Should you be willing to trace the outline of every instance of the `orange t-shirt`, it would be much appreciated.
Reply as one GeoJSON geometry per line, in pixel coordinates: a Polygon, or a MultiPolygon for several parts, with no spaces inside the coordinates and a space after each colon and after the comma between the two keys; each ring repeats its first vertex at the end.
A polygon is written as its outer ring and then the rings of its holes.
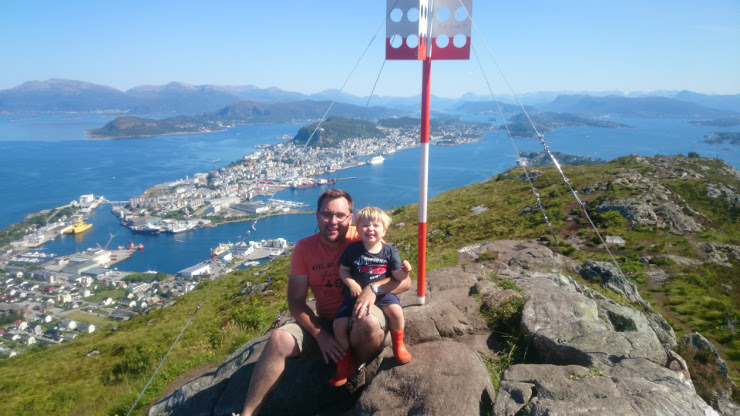
{"type": "Polygon", "coordinates": [[[344,299],[342,292],[343,283],[339,274],[339,257],[349,243],[361,240],[355,226],[350,226],[344,244],[334,248],[328,248],[321,241],[319,232],[298,241],[292,253],[290,269],[290,274],[308,276],[308,283],[316,301],[317,314],[324,319],[333,320],[344,299]]]}

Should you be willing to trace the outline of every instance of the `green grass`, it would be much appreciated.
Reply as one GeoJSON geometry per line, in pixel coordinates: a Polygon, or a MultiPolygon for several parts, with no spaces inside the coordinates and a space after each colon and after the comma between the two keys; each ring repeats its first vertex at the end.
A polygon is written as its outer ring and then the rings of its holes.
{"type": "MultiPolygon", "coordinates": [[[[193,312],[210,283],[175,301],[174,305],[117,325],[116,331],[107,330],[83,335],[71,342],[45,348],[35,347],[16,357],[0,361],[0,399],[5,414],[22,415],[53,414],[98,415],[125,415],[168,348],[193,312]],[[91,350],[101,353],[86,357],[91,350]]],[[[601,214],[596,218],[601,235],[620,235],[628,242],[625,247],[612,249],[627,278],[636,284],[643,297],[665,316],[679,336],[696,329],[717,346],[736,382],[740,381],[740,307],[740,285],[736,284],[740,262],[730,255],[731,268],[717,265],[683,266],[659,257],[670,254],[694,258],[703,255],[695,243],[706,242],[740,245],[740,212],[717,199],[708,198],[700,182],[673,178],[664,185],[702,215],[691,215],[706,228],[701,233],[678,233],[664,227],[636,227],[613,214],[601,214]],[[648,270],[657,266],[670,275],[664,286],[655,286],[648,277],[648,270]],[[659,258],[649,265],[645,258],[659,258]]],[[[574,234],[591,241],[595,234],[554,167],[538,168],[541,173],[533,182],[555,230],[549,230],[528,184],[520,180],[521,166],[485,181],[439,194],[429,201],[427,224],[427,271],[458,264],[458,248],[476,243],[500,239],[528,239],[557,236],[565,254],[575,261],[610,259],[602,247],[594,243],[578,248],[564,242],[574,234]],[[471,208],[483,205],[490,209],[475,215],[471,208]]],[[[184,372],[211,363],[219,363],[242,344],[263,331],[280,311],[285,309],[289,258],[285,257],[250,270],[234,272],[220,279],[133,413],[142,414],[172,380],[184,372]],[[247,282],[260,283],[271,277],[271,295],[237,295],[247,282]]],[[[608,185],[619,176],[638,174],[645,178],[657,177],[655,163],[637,163],[632,155],[601,165],[562,168],[591,214],[600,200],[639,196],[641,192],[611,183],[606,190],[585,195],[579,191],[598,181],[608,185]]],[[[480,311],[507,347],[495,360],[486,361],[495,384],[509,365],[530,360],[529,342],[519,334],[518,320],[522,304],[514,301],[494,311],[480,311]]],[[[393,224],[405,223],[403,227],[390,226],[386,239],[397,246],[402,258],[416,264],[418,253],[417,205],[392,208],[393,224]]],[[[696,158],[679,158],[677,164],[702,174],[708,183],[723,183],[740,190],[740,180],[726,174],[716,161],[696,158]]],[[[593,282],[588,285],[625,305],[627,300],[593,282]]],[[[712,391],[712,382],[698,377],[693,380],[698,391],[712,391]]],[[[88,299],[97,302],[106,297],[120,297],[124,291],[101,292],[88,299]]],[[[578,282],[585,283],[581,277],[573,274],[578,282]]]]}
{"type": "MultiPolygon", "coordinates": [[[[120,323],[115,331],[105,330],[79,336],[77,340],[44,348],[36,347],[25,353],[0,362],[0,400],[4,402],[3,413],[16,415],[65,414],[85,415],[126,414],[158,364],[177,336],[201,299],[210,282],[191,293],[176,300],[175,305],[120,323]],[[98,350],[99,354],[87,357],[91,350],[98,350]]],[[[203,304],[180,341],[175,347],[133,414],[142,414],[151,402],[159,396],[169,382],[184,372],[208,363],[220,363],[232,352],[251,338],[262,333],[285,304],[284,296],[243,295],[234,297],[248,280],[261,284],[269,275],[274,279],[269,287],[279,293],[286,293],[288,258],[281,258],[267,266],[248,271],[238,271],[222,278],[203,304]],[[258,278],[254,276],[255,271],[262,272],[258,278]]]]}
{"type": "Polygon", "coordinates": [[[83,322],[95,325],[97,328],[95,329],[101,329],[107,326],[112,326],[117,322],[114,320],[106,317],[102,317],[85,313],[78,311],[76,311],[65,316],[65,318],[72,319],[79,322],[83,322]]]}

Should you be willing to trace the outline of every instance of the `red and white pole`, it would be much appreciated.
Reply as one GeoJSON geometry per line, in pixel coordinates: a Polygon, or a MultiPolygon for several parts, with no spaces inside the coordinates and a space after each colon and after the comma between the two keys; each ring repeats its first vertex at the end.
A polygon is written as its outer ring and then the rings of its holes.
{"type": "Polygon", "coordinates": [[[386,38],[386,60],[423,60],[421,127],[420,142],[419,205],[417,282],[417,300],[420,305],[425,304],[425,291],[427,215],[430,113],[430,78],[432,53],[434,49],[435,59],[469,59],[470,48],[472,0],[386,0],[387,5],[386,38]]]}
{"type": "Polygon", "coordinates": [[[419,206],[418,217],[418,251],[417,274],[417,302],[421,305],[425,304],[425,285],[427,233],[427,209],[428,187],[429,146],[430,104],[430,84],[431,58],[427,57],[423,62],[422,87],[422,104],[420,134],[419,206]]]}

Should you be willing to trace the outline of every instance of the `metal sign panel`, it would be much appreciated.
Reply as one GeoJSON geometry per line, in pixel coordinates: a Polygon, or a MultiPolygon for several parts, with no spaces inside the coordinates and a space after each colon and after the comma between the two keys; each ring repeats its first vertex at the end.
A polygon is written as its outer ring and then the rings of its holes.
{"type": "Polygon", "coordinates": [[[450,60],[457,59],[462,60],[469,59],[470,53],[472,6],[472,0],[387,0],[386,45],[386,60],[422,60],[428,57],[436,60],[443,59],[450,60]]]}

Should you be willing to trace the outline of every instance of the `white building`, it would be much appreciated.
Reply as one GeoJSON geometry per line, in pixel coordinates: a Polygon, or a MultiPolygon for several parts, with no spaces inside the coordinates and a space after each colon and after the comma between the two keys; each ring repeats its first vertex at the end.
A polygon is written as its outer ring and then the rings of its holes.
{"type": "Polygon", "coordinates": [[[211,267],[210,264],[205,264],[201,263],[178,272],[178,275],[185,278],[191,278],[206,275],[210,275],[211,271],[211,267]]]}
{"type": "Polygon", "coordinates": [[[73,330],[77,328],[77,322],[73,320],[69,319],[61,319],[58,324],[59,329],[62,330],[73,330]]]}

